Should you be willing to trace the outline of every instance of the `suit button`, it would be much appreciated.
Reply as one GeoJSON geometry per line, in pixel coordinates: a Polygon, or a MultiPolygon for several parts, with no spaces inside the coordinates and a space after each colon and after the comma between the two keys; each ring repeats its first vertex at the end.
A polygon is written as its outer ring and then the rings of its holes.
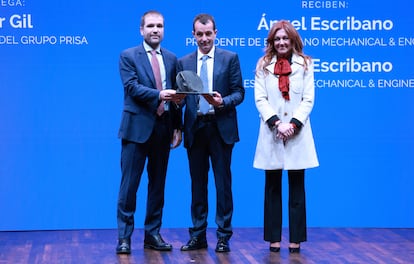
{"type": "Polygon", "coordinates": [[[284,116],[287,116],[289,114],[286,112],[285,111],[284,116]]]}

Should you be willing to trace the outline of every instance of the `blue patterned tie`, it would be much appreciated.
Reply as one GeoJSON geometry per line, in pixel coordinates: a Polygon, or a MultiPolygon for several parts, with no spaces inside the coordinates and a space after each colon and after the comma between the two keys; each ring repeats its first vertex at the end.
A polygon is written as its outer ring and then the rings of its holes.
{"type": "MultiPolygon", "coordinates": [[[[203,91],[204,93],[208,93],[209,92],[208,85],[207,63],[206,62],[209,57],[208,55],[204,55],[202,58],[202,63],[200,71],[200,77],[202,81],[203,85],[203,91]]],[[[210,107],[209,104],[204,97],[200,95],[199,105],[200,111],[202,114],[206,114],[209,110],[210,107]]]]}

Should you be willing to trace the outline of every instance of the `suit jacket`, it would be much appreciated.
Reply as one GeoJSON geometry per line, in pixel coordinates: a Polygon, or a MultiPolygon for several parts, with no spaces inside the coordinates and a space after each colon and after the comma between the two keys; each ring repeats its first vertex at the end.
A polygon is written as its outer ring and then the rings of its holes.
{"type": "MultiPolygon", "coordinates": [[[[213,75],[213,90],[218,92],[223,96],[224,107],[215,107],[215,113],[218,129],[223,140],[227,144],[232,144],[239,141],[236,106],[240,104],[244,99],[245,91],[242,82],[242,77],[238,55],[232,52],[215,47],[213,75]]],[[[187,148],[191,146],[193,142],[194,134],[196,129],[195,125],[197,117],[197,95],[189,95],[185,97],[184,130],[184,146],[187,148]]],[[[189,70],[197,72],[197,50],[183,57],[178,60],[178,72],[184,70],[189,70]]]]}
{"type": "MultiPolygon", "coordinates": [[[[118,137],[124,139],[135,142],[140,143],[146,142],[152,133],[157,116],[156,112],[157,108],[160,103],[159,96],[159,92],[156,88],[156,83],[148,56],[142,44],[141,45],[127,49],[121,52],[119,62],[119,66],[120,74],[124,89],[124,103],[122,117],[118,137]]],[[[166,74],[166,88],[171,89],[176,89],[176,75],[177,57],[168,50],[161,48],[161,52],[164,62],[166,74]]],[[[174,128],[180,129],[181,125],[181,110],[172,103],[170,104],[171,130],[174,128]]]]}
{"type": "Polygon", "coordinates": [[[273,73],[274,65],[276,61],[276,57],[272,59],[271,63],[267,66],[265,71],[258,71],[255,80],[255,85],[254,90],[256,106],[260,114],[260,126],[254,162],[254,167],[259,169],[270,170],[281,169],[292,170],[305,169],[319,166],[309,118],[314,104],[314,65],[308,60],[308,66],[305,70],[303,57],[293,54],[291,67],[292,72],[289,76],[290,84],[290,88],[289,92],[290,100],[286,101],[279,90],[278,76],[273,73]],[[274,140],[274,132],[270,130],[266,123],[273,115],[277,115],[283,122],[289,123],[292,118],[299,120],[303,126],[296,135],[284,143],[281,139],[274,140]]]}

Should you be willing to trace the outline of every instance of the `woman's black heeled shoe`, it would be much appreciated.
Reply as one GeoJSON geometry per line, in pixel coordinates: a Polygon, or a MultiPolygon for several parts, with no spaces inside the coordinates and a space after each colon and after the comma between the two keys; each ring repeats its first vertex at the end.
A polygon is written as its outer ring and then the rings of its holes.
{"type": "Polygon", "coordinates": [[[280,252],[280,247],[274,247],[270,246],[269,250],[272,252],[280,252]]]}
{"type": "Polygon", "coordinates": [[[300,253],[300,246],[296,248],[289,247],[289,253],[300,253]]]}

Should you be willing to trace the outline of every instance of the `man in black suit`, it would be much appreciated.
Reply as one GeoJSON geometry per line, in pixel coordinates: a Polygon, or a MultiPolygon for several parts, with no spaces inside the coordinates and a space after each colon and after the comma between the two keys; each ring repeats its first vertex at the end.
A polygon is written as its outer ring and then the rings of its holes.
{"type": "Polygon", "coordinates": [[[193,33],[198,45],[197,51],[191,53],[178,60],[178,71],[187,70],[197,72],[199,76],[204,59],[207,67],[205,87],[210,94],[198,95],[187,95],[184,100],[185,111],[184,122],[184,145],[187,149],[192,185],[192,195],[191,212],[193,227],[189,229],[190,240],[180,248],[184,251],[207,248],[206,232],[207,224],[208,200],[207,190],[209,169],[211,160],[215,180],[217,200],[216,220],[217,228],[217,239],[216,252],[230,252],[229,241],[233,233],[231,223],[233,211],[231,160],[234,144],[239,141],[236,106],[240,104],[244,99],[245,90],[242,84],[242,77],[238,55],[232,52],[221,49],[214,46],[217,31],[214,18],[208,14],[200,14],[195,17],[193,23],[193,33]],[[209,104],[208,109],[204,111],[200,110],[201,101],[205,99],[209,104]]]}
{"type": "Polygon", "coordinates": [[[115,251],[119,254],[131,254],[131,238],[134,228],[134,215],[136,208],[136,195],[146,161],[147,161],[148,183],[148,192],[146,214],[144,227],[145,231],[144,248],[165,251],[171,250],[172,246],[164,241],[160,234],[164,201],[164,191],[167,167],[170,149],[178,146],[181,142],[181,111],[173,100],[176,91],[172,89],[175,85],[177,59],[175,55],[169,51],[159,46],[164,36],[164,17],[158,11],[148,11],[141,18],[140,32],[144,40],[141,45],[124,50],[120,56],[119,65],[121,78],[124,89],[124,104],[121,123],[118,136],[122,139],[121,165],[122,177],[119,192],[117,213],[118,231],[118,244],[115,251]]]}

